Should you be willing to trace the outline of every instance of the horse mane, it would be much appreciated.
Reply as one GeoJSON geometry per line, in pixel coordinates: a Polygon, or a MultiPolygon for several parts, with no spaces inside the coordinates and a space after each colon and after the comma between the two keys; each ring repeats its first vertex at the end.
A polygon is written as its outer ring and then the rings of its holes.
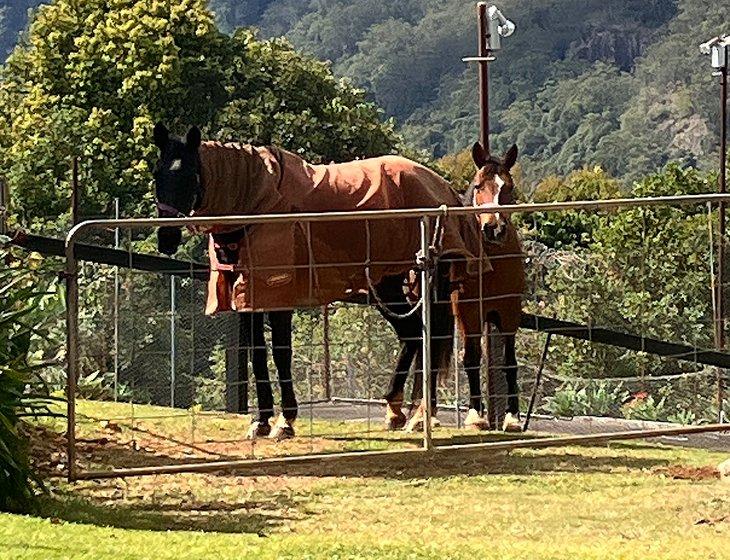
{"type": "Polygon", "coordinates": [[[471,184],[466,191],[462,194],[460,196],[462,204],[466,206],[472,206],[473,204],[475,187],[471,184]]]}

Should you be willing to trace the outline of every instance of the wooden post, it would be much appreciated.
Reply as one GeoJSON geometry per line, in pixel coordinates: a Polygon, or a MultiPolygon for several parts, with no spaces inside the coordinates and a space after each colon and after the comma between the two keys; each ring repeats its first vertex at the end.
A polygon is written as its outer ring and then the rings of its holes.
{"type": "MultiPolygon", "coordinates": [[[[478,56],[477,60],[479,69],[479,98],[480,120],[480,143],[488,154],[490,149],[489,106],[489,33],[486,2],[478,2],[477,8],[478,56]]],[[[485,333],[487,342],[486,349],[485,371],[487,378],[487,417],[492,428],[499,428],[499,414],[497,410],[495,374],[495,363],[493,358],[494,348],[491,343],[493,334],[491,325],[486,322],[485,333]]]]}
{"type": "Polygon", "coordinates": [[[6,181],[0,177],[0,235],[6,235],[9,231],[8,227],[9,201],[9,190],[6,181]]]}
{"type": "Polygon", "coordinates": [[[79,181],[78,157],[74,156],[72,163],[71,204],[71,223],[73,227],[78,224],[80,220],[79,211],[79,200],[80,196],[79,181]]]}
{"type": "Polygon", "coordinates": [[[489,36],[487,17],[487,2],[480,2],[477,4],[478,38],[479,91],[480,99],[480,141],[485,150],[489,152],[490,148],[489,137],[489,64],[488,58],[490,53],[488,40],[489,36]]]}

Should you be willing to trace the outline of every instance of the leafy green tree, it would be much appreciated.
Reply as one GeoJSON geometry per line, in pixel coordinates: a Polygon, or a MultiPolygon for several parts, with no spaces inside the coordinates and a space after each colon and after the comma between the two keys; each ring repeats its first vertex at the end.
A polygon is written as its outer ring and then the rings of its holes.
{"type": "Polygon", "coordinates": [[[212,116],[214,107],[225,101],[220,64],[221,37],[202,0],[185,0],[175,3],[128,2],[120,0],[92,0],[86,3],[62,0],[38,10],[26,41],[13,52],[3,69],[0,87],[8,103],[2,108],[3,120],[7,122],[0,165],[9,182],[15,206],[26,224],[38,218],[52,220],[68,209],[70,160],[74,157],[80,158],[84,214],[109,213],[112,198],[120,197],[125,213],[146,213],[149,200],[149,161],[154,152],[149,140],[150,128],[156,117],[181,122],[204,122],[212,116]]]}
{"type": "MultiPolygon", "coordinates": [[[[595,230],[602,225],[602,218],[594,212],[578,211],[567,211],[565,212],[539,212],[524,216],[519,216],[517,220],[527,232],[528,237],[554,249],[586,247],[593,242],[595,230]]],[[[549,177],[541,182],[532,194],[532,200],[539,203],[550,202],[564,202],[584,200],[596,200],[616,198],[621,194],[619,183],[599,167],[572,172],[564,179],[554,176],[549,177]]]]}
{"type": "Polygon", "coordinates": [[[150,139],[152,123],[161,118],[177,126],[200,124],[209,136],[263,143],[275,142],[313,159],[344,159],[392,152],[398,141],[391,122],[383,122],[379,110],[352,86],[333,77],[327,66],[295,52],[285,40],[258,41],[250,31],[241,31],[230,37],[219,32],[204,0],[182,0],[172,3],[118,0],[59,1],[39,9],[26,41],[17,47],[2,71],[0,121],[3,125],[0,134],[0,172],[8,178],[18,219],[26,224],[51,222],[68,210],[70,160],[77,156],[81,162],[80,177],[84,192],[82,211],[85,215],[110,214],[112,199],[119,196],[124,214],[148,214],[151,208],[150,169],[156,151],[150,139]]]}
{"type": "MultiPolygon", "coordinates": [[[[606,212],[591,223],[590,236],[580,246],[554,251],[544,264],[543,281],[539,287],[540,313],[660,339],[680,342],[700,348],[712,347],[711,265],[707,214],[704,205],[679,207],[658,206],[606,212]]],[[[568,377],[594,378],[623,376],[648,376],[697,370],[693,364],[567,339],[559,339],[555,351],[562,357],[555,365],[558,374],[568,377]]],[[[633,186],[632,195],[639,197],[702,193],[711,188],[712,179],[694,169],[672,165],[662,172],[645,178],[633,186]]],[[[663,395],[670,410],[694,410],[699,417],[710,417],[712,388],[696,383],[688,394],[665,387],[663,395]]]]}
{"type": "Polygon", "coordinates": [[[392,152],[399,143],[392,121],[383,121],[381,111],[366,99],[364,92],[353,87],[349,82],[334,77],[328,65],[297,53],[285,39],[258,41],[252,31],[240,30],[230,40],[230,48],[236,55],[225,75],[229,99],[212,121],[209,130],[222,139],[232,138],[257,144],[275,144],[294,151],[315,162],[344,161],[360,157],[369,157],[392,152]]]}

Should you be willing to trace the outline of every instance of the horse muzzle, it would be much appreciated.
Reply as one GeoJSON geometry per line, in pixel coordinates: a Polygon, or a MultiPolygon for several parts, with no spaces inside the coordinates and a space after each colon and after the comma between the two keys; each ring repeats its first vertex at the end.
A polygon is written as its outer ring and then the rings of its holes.
{"type": "Polygon", "coordinates": [[[157,234],[158,240],[158,251],[163,254],[170,256],[174,254],[178,249],[182,241],[182,227],[160,227],[157,234]]]}
{"type": "Polygon", "coordinates": [[[506,226],[502,221],[497,221],[493,224],[487,224],[483,226],[482,230],[484,238],[487,243],[498,243],[502,242],[505,236],[506,230],[506,226]]]}

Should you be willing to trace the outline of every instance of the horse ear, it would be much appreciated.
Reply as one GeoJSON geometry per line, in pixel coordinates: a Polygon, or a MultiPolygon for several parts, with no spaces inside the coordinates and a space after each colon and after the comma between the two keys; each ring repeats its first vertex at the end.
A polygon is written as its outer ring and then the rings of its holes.
{"type": "Polygon", "coordinates": [[[480,142],[476,142],[472,148],[472,158],[477,168],[480,169],[485,166],[489,159],[489,155],[480,142]]]}
{"type": "Polygon", "coordinates": [[[197,150],[201,143],[201,130],[196,126],[192,126],[189,130],[186,135],[186,145],[189,149],[193,150],[197,150]]]}
{"type": "Polygon", "coordinates": [[[503,164],[508,170],[512,168],[516,162],[518,155],[518,148],[516,144],[513,144],[511,148],[507,151],[503,157],[503,164]]]}
{"type": "Polygon", "coordinates": [[[157,147],[162,150],[168,145],[169,141],[169,131],[166,127],[162,122],[157,122],[154,127],[153,134],[154,141],[157,147]]]}

